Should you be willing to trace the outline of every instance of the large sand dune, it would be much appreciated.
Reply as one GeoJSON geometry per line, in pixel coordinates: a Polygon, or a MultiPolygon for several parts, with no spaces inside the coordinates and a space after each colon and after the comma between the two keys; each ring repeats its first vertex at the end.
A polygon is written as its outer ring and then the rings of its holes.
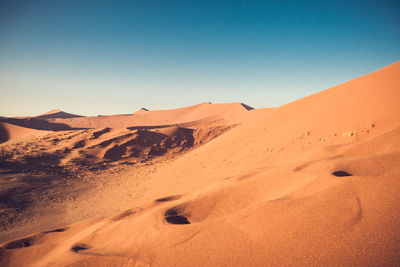
{"type": "Polygon", "coordinates": [[[184,108],[165,110],[148,110],[143,108],[132,114],[89,117],[53,118],[46,118],[48,122],[56,124],[62,124],[67,125],[72,128],[99,128],[108,127],[115,128],[126,127],[159,126],[184,126],[202,123],[224,125],[237,123],[241,122],[241,116],[247,113],[247,111],[253,109],[252,108],[241,103],[217,104],[208,103],[204,103],[184,108]]]}
{"type": "Polygon", "coordinates": [[[50,110],[50,111],[40,115],[34,117],[34,118],[41,119],[47,119],[64,118],[73,118],[82,117],[82,116],[69,113],[67,113],[63,111],[58,109],[53,109],[55,110],[50,110]]]}
{"type": "Polygon", "coordinates": [[[0,143],[6,142],[11,140],[23,138],[25,137],[38,136],[44,135],[50,133],[47,131],[42,131],[29,128],[22,127],[8,123],[0,122],[0,143]]]}
{"type": "MultiPolygon", "coordinates": [[[[19,222],[20,232],[8,230],[3,239],[11,239],[1,245],[0,262],[2,266],[217,266],[396,266],[400,265],[400,164],[400,61],[380,70],[278,108],[249,110],[241,104],[221,105],[211,109],[209,103],[169,112],[139,110],[132,117],[141,117],[128,129],[106,128],[53,133],[44,138],[16,144],[3,143],[2,150],[8,157],[6,171],[15,170],[14,165],[23,162],[13,151],[29,147],[31,152],[43,151],[59,159],[46,169],[40,169],[40,175],[49,177],[49,171],[69,171],[69,189],[62,194],[54,188],[36,187],[51,196],[58,195],[64,203],[55,202],[39,209],[15,207],[15,213],[25,214],[35,222],[19,222]],[[98,172],[89,172],[77,162],[85,162],[91,166],[106,166],[98,172]],[[51,149],[48,143],[56,137],[58,142],[51,149]],[[138,129],[137,126],[153,126],[153,128],[138,129]],[[136,153],[137,160],[132,160],[132,151],[136,153]],[[54,210],[61,212],[60,216],[54,215],[54,210]],[[76,174],[84,176],[79,181],[76,174]]],[[[73,127],[83,127],[83,118],[67,118],[62,123],[73,127]]],[[[93,119],[93,125],[104,127],[107,121],[98,122],[93,119]]],[[[2,198],[5,212],[12,210],[4,202],[4,193],[2,198]]]]}

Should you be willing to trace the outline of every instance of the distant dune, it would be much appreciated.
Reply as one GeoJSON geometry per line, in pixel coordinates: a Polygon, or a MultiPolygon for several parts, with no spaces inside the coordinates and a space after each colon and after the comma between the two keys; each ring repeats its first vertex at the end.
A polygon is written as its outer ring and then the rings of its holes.
{"type": "Polygon", "coordinates": [[[48,131],[41,131],[28,128],[22,127],[8,123],[0,122],[0,143],[6,142],[7,141],[25,137],[27,137],[45,135],[49,133],[48,131]]]}
{"type": "Polygon", "coordinates": [[[34,117],[34,118],[41,119],[54,119],[59,118],[63,119],[68,118],[74,118],[83,117],[83,116],[67,113],[58,109],[55,109],[48,112],[34,117]]]}
{"type": "Polygon", "coordinates": [[[67,125],[72,128],[98,128],[109,127],[114,128],[142,126],[146,126],[173,125],[178,126],[182,124],[188,124],[197,123],[201,121],[209,123],[214,123],[222,125],[236,123],[239,116],[244,114],[251,109],[249,106],[239,103],[219,104],[203,103],[196,105],[184,108],[165,110],[153,110],[141,109],[131,115],[116,115],[106,116],[86,117],[56,118],[47,120],[47,122],[67,125]]]}
{"type": "Polygon", "coordinates": [[[261,266],[398,266],[400,262],[400,83],[400,61],[380,70],[277,108],[253,109],[241,103],[225,104],[206,103],[174,110],[140,110],[130,115],[45,119],[49,123],[62,124],[72,128],[96,128],[57,132],[16,144],[6,142],[1,145],[4,172],[0,176],[7,188],[0,192],[1,207],[4,212],[2,223],[4,230],[0,252],[0,266],[261,266]],[[26,151],[35,161],[28,162],[18,151],[26,151]],[[29,187],[20,185],[29,179],[29,187]],[[18,221],[13,214],[27,221],[18,221]],[[37,182],[47,178],[47,183],[37,182]]]}
{"type": "Polygon", "coordinates": [[[143,113],[147,113],[149,110],[145,108],[140,108],[140,109],[133,113],[132,115],[139,115],[143,113]]]}

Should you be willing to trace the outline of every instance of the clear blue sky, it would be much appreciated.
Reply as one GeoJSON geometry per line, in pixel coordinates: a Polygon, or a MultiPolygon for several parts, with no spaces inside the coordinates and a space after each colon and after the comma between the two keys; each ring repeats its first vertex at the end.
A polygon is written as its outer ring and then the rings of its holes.
{"type": "Polygon", "coordinates": [[[84,115],[131,113],[142,107],[157,109],[180,107],[210,101],[214,103],[229,102],[243,102],[256,108],[278,106],[365,74],[400,60],[400,1],[377,0],[343,1],[200,1],[150,1],[87,1],[61,0],[37,1],[0,0],[0,115],[7,116],[40,114],[54,108],[84,115]]]}

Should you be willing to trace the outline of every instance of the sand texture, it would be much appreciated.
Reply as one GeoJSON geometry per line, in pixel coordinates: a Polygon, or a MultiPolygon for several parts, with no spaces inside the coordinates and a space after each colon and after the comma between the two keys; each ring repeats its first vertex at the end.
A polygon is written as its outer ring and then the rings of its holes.
{"type": "Polygon", "coordinates": [[[90,117],[75,115],[58,110],[34,117],[24,118],[1,118],[0,131],[0,243],[0,266],[400,266],[400,61],[377,71],[277,108],[253,109],[241,103],[223,104],[204,103],[184,108],[154,111],[143,108],[132,114],[90,117]]]}

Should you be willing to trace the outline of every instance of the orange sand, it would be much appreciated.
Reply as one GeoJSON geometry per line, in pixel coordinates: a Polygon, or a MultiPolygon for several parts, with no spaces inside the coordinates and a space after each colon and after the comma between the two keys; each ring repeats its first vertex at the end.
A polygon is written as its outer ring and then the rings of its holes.
{"type": "MultiPolygon", "coordinates": [[[[60,157],[59,165],[74,168],[74,159],[85,160],[91,164],[114,164],[122,161],[139,162],[144,165],[119,165],[118,169],[104,169],[109,185],[81,194],[73,205],[66,204],[71,224],[55,230],[44,218],[52,218],[51,210],[44,211],[35,233],[3,243],[0,249],[0,266],[294,266],[396,266],[400,264],[400,102],[400,61],[380,70],[278,108],[248,110],[242,104],[200,105],[169,111],[138,111],[129,117],[136,118],[131,130],[116,126],[122,117],[51,119],[55,122],[75,127],[111,128],[95,138],[97,132],[105,129],[72,130],[67,133],[52,133],[51,138],[59,136],[56,147],[52,147],[44,140],[33,141],[60,157]],[[103,158],[109,149],[114,149],[118,155],[111,159],[103,158]],[[139,150],[136,161],[132,160],[129,148],[139,150]],[[77,214],[88,213],[87,220],[79,220],[77,214]],[[142,130],[136,126],[164,126],[142,130]],[[61,147],[70,149],[64,158],[61,147]],[[116,147],[125,147],[121,156],[116,147]],[[152,149],[163,153],[151,154],[152,149]],[[107,210],[115,212],[111,217],[107,210]],[[137,197],[128,201],[130,195],[137,197]]],[[[94,185],[100,183],[100,175],[90,180],[87,172],[85,178],[94,185]]],[[[2,146],[8,151],[10,145],[7,141],[2,146]]]]}
{"type": "Polygon", "coordinates": [[[37,136],[48,134],[49,132],[45,131],[41,131],[23,127],[3,122],[0,122],[0,143],[2,143],[10,140],[19,139],[26,137],[37,136]]]}

